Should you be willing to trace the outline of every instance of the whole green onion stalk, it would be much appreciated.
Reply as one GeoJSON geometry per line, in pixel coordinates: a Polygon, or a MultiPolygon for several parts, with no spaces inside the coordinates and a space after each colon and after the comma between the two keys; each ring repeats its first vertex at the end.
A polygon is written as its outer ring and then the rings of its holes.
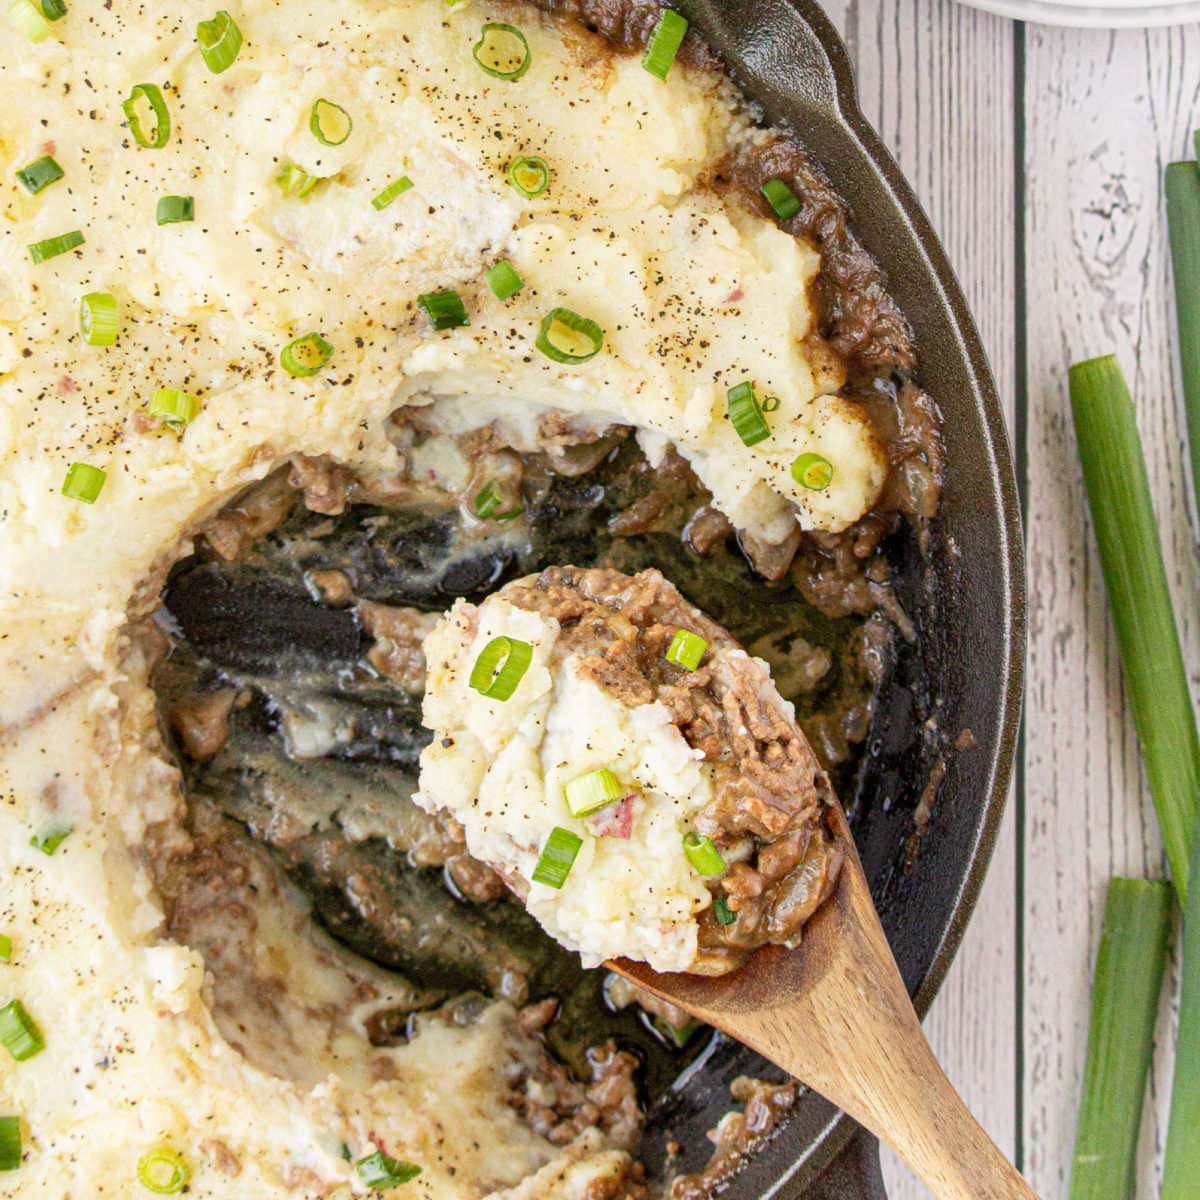
{"type": "Polygon", "coordinates": [[[1175,288],[1179,351],[1182,374],[1184,403],[1191,457],[1193,485],[1196,490],[1198,520],[1200,520],[1200,168],[1194,160],[1168,164],[1166,169],[1165,186],[1171,254],[1175,288]]]}
{"type": "Polygon", "coordinates": [[[1073,1160],[1069,1200],[1126,1200],[1134,1194],[1138,1139],[1146,1081],[1153,1050],[1153,1037],[1171,922],[1172,888],[1166,883],[1114,878],[1109,887],[1095,973],[1083,1089],[1073,1160]]]}
{"type": "MultiPolygon", "coordinates": [[[[1192,889],[1185,914],[1182,944],[1182,989],[1171,1107],[1161,1200],[1192,1200],[1200,1189],[1200,885],[1192,889]]],[[[1200,871],[1200,835],[1194,839],[1192,870],[1194,879],[1200,871]]]]}
{"type": "Polygon", "coordinates": [[[1164,565],[1132,400],[1116,358],[1102,357],[1073,365],[1070,370],[1070,393],[1081,462],[1121,658],[1124,680],[1162,833],[1181,905],[1186,901],[1191,844],[1200,790],[1200,745],[1164,565]]]}

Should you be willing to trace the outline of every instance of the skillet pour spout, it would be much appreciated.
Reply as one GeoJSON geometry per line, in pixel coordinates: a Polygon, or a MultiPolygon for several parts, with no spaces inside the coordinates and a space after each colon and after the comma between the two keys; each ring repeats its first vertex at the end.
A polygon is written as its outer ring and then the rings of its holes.
{"type": "Polygon", "coordinates": [[[794,950],[772,945],[758,950],[741,969],[722,976],[658,974],[642,963],[610,962],[612,969],[745,1044],[833,1102],[886,1142],[941,1200],[1037,1200],[1036,1195],[975,1120],[939,1066],[925,1038],[881,926],[842,810],[835,802],[834,829],[848,852],[837,890],[806,927],[804,944],[794,950]]]}

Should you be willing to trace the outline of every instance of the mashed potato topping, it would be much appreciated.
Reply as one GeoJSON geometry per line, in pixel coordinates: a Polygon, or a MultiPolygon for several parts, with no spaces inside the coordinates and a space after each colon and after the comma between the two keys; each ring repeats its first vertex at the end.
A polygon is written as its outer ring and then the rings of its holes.
{"type": "MultiPolygon", "coordinates": [[[[0,964],[0,1005],[18,997],[45,1034],[46,1050],[22,1063],[0,1052],[0,1115],[20,1114],[25,1161],[0,1177],[0,1197],[129,1196],[140,1156],[164,1145],[188,1158],[194,1198],[359,1195],[367,1190],[346,1159],[378,1145],[424,1169],[404,1194],[439,1200],[600,1195],[626,1159],[589,1132],[562,1150],[515,1120],[501,1093],[510,1015],[502,1005],[470,1030],[431,1029],[394,1051],[363,1047],[358,1001],[385,985],[348,974],[332,950],[258,921],[261,991],[296,1006],[286,1025],[308,1065],[303,1075],[253,1055],[260,1033],[222,1018],[213,1003],[221,982],[199,952],[164,938],[163,906],[146,864],[155,840],[181,839],[179,773],[164,759],[144,663],[123,632],[129,614],[152,610],[164,567],[187,548],[188,532],[238,490],[298,454],[326,455],[384,475],[406,465],[386,426],[397,406],[435,404],[430,420],[453,433],[497,422],[517,448],[536,442],[545,414],[565,413],[583,428],[632,423],[652,455],[673,441],[736,524],[779,542],[795,528],[843,529],[871,506],[884,478],[879,450],[859,410],[831,394],[840,382],[822,355],[809,355],[816,254],[759,217],[725,204],[701,184],[711,166],[753,131],[726,84],[679,66],[663,83],[576,26],[561,26],[525,8],[432,0],[352,0],[336,7],[297,0],[232,9],[245,43],[228,71],[212,74],[195,45],[195,23],[214,14],[179,0],[144,7],[75,3],[36,45],[9,31],[0,78],[4,221],[0,238],[0,866],[0,932],[13,939],[13,962],[0,964]],[[568,306],[604,327],[604,350],[588,363],[556,364],[533,348],[539,322],[553,306],[568,306]],[[483,74],[470,56],[482,22],[519,21],[533,53],[529,72],[515,85],[483,74]],[[725,389],[745,379],[780,399],[771,440],[746,449],[724,419],[725,389]],[[125,123],[121,103],[144,81],[160,87],[172,120],[165,148],[139,149],[125,123]],[[84,345],[78,330],[80,298],[96,291],[115,296],[121,330],[114,346],[84,345]],[[283,346],[312,331],[329,340],[333,357],[316,375],[294,379],[278,365],[283,346]],[[471,324],[436,333],[416,297],[445,288],[461,292],[471,324]],[[532,152],[551,164],[550,189],[527,201],[505,180],[511,158],[532,152]],[[355,125],[340,147],[321,146],[308,127],[318,97],[342,106],[355,125]],[[161,387],[193,395],[199,410],[181,432],[148,417],[147,405],[161,387]],[[827,491],[798,487],[787,465],[809,449],[837,465],[827,491]],[[61,495],[68,466],[79,461],[106,473],[92,504],[61,495]],[[526,285],[503,303],[482,282],[484,268],[508,257],[526,285]],[[14,181],[15,171],[48,154],[64,177],[33,195],[14,181]],[[320,179],[307,197],[288,195],[274,180],[289,163],[320,179]],[[79,248],[36,264],[29,246],[78,229],[79,248]],[[162,196],[192,197],[194,221],[157,224],[162,196]],[[371,199],[402,174],[415,186],[379,210],[371,199]],[[30,841],[70,831],[51,856],[30,841]]],[[[706,775],[659,724],[652,705],[625,749],[624,768],[658,796],[646,820],[677,821],[705,801],[706,775]]],[[[680,962],[688,955],[687,917],[706,899],[694,880],[679,876],[661,918],[662,954],[680,962]]],[[[512,779],[531,778],[538,745],[571,745],[576,734],[534,703],[527,718],[545,734],[513,739],[512,779]]],[[[601,720],[601,700],[568,674],[563,680],[601,720]]]]}
{"type": "Polygon", "coordinates": [[[580,671],[581,656],[559,646],[559,621],[517,607],[498,592],[478,607],[460,601],[424,644],[429,671],[423,718],[436,735],[422,757],[421,789],[414,799],[429,811],[447,810],[465,825],[469,849],[476,858],[502,868],[526,894],[526,908],[562,943],[580,952],[587,966],[621,955],[645,960],[661,971],[685,971],[697,956],[697,913],[712,904],[708,891],[681,850],[681,837],[713,796],[711,769],[685,740],[662,702],[626,707],[580,671]],[[533,661],[510,700],[490,700],[468,685],[472,667],[487,644],[495,637],[517,638],[533,646],[533,661]],[[563,794],[569,782],[600,768],[610,769],[628,789],[629,800],[591,818],[570,816],[563,794]],[[531,880],[542,847],[554,827],[568,828],[582,838],[582,846],[562,890],[531,880]]]}

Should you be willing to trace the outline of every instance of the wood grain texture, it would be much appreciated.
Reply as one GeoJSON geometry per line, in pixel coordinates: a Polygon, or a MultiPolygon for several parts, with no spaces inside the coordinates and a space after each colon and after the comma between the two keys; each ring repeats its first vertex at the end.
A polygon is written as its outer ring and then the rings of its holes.
{"type": "MultiPolygon", "coordinates": [[[[1044,1195],[1065,1195],[1085,1045],[1089,979],[1098,941],[1104,889],[1113,873],[1162,877],[1164,858],[1125,700],[1077,458],[1066,392],[1066,371],[1070,361],[1112,351],[1120,357],[1135,397],[1184,648],[1195,685],[1200,656],[1197,573],[1187,511],[1184,440],[1171,342],[1174,332],[1160,179],[1165,162],[1186,152],[1188,133],[1200,114],[1200,28],[1109,34],[1030,27],[1025,33],[1028,331],[1028,540],[1030,579],[1030,647],[1026,742],[1024,1143],[1026,1171],[1044,1195]]],[[[1156,1196],[1169,1086],[1166,1053],[1175,1034],[1167,995],[1144,1127],[1138,1196],[1156,1196]]]]}
{"type": "MultiPolygon", "coordinates": [[[[896,157],[939,232],[976,317],[1010,421],[1015,393],[1013,331],[1015,326],[1014,119],[1013,24],[943,0],[840,0],[825,7],[846,39],[856,71],[862,109],[896,157]]],[[[1011,800],[983,892],[960,951],[924,1025],[938,1059],[980,1122],[1007,1155],[1016,1150],[1017,981],[1015,811],[1011,800]]],[[[917,1200],[930,1194],[893,1156],[884,1154],[890,1200],[917,1200]]]]}

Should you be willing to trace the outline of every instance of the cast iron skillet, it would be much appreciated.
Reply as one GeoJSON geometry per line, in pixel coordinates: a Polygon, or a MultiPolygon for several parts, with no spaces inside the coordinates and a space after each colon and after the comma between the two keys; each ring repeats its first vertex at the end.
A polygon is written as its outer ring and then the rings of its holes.
{"type": "MultiPolygon", "coordinates": [[[[846,50],[824,13],[810,0],[679,0],[679,6],[702,31],[748,96],[762,105],[767,121],[793,128],[852,208],[854,227],[867,248],[886,269],[891,291],[915,328],[921,382],[942,407],[948,466],[942,505],[927,562],[911,539],[891,549],[902,600],[919,631],[884,684],[858,795],[844,798],[887,935],[919,1012],[924,1013],[943,979],[977,896],[999,824],[1015,747],[1024,651],[1024,571],[1019,508],[1002,415],[980,340],[948,261],[926,217],[894,162],[859,110],[846,50]],[[914,807],[942,750],[921,733],[931,718],[947,744],[969,728],[976,748],[947,754],[948,768],[932,822],[909,869],[904,862],[914,807]]],[[[723,1195],[733,1199],[881,1200],[877,1148],[844,1116],[810,1092],[784,1130],[755,1156],[723,1195]]],[[[685,1167],[706,1155],[702,1134],[728,1104],[727,1084],[741,1071],[762,1075],[762,1059],[728,1042],[686,1073],[648,1127],[644,1153],[653,1163],[657,1131],[668,1129],[684,1145],[685,1167]]]]}

